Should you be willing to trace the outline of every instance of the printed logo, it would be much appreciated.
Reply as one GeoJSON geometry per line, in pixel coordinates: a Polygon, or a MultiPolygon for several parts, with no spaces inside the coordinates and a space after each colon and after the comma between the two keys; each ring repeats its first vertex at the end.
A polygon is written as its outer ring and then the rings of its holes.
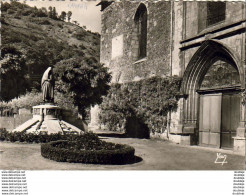
{"type": "Polygon", "coordinates": [[[220,153],[217,153],[217,157],[214,163],[216,164],[220,164],[223,165],[225,163],[229,163],[225,160],[227,159],[227,155],[224,155],[220,153]]]}

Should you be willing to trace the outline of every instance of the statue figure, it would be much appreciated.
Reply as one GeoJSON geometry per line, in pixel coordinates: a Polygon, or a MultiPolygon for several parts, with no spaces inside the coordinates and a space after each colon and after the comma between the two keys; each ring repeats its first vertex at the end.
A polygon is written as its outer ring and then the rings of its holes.
{"type": "Polygon", "coordinates": [[[43,101],[45,102],[49,102],[54,103],[54,81],[52,67],[49,67],[44,73],[42,78],[41,85],[43,97],[43,101]]]}

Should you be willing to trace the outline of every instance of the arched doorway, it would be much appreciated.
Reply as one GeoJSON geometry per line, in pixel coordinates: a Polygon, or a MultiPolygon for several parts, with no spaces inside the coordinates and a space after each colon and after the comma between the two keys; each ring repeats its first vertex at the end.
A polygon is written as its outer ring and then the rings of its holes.
{"type": "Polygon", "coordinates": [[[183,102],[183,116],[184,132],[188,132],[192,136],[195,143],[204,146],[221,148],[233,148],[233,137],[235,137],[242,118],[241,94],[243,90],[244,82],[244,75],[242,66],[239,64],[237,59],[227,47],[216,41],[210,41],[205,41],[194,55],[186,68],[183,79],[182,88],[185,98],[183,102]]]}
{"type": "Polygon", "coordinates": [[[236,131],[239,125],[240,121],[240,87],[241,87],[239,74],[237,69],[230,63],[220,59],[217,59],[210,67],[201,82],[200,87],[197,91],[199,95],[199,144],[205,146],[216,147],[229,148],[233,148],[233,139],[236,135],[236,131]]]}

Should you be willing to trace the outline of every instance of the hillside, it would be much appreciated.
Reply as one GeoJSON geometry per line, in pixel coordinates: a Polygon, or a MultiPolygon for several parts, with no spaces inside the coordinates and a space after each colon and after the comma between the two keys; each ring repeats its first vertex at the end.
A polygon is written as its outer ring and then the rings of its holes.
{"type": "Polygon", "coordinates": [[[27,5],[16,2],[12,2],[9,4],[7,3],[1,4],[1,33],[2,41],[1,49],[8,47],[13,47],[22,54],[25,62],[26,75],[25,76],[28,80],[31,87],[40,88],[40,80],[41,76],[47,67],[52,66],[63,60],[76,57],[80,58],[89,59],[94,58],[92,59],[99,62],[100,46],[100,36],[98,33],[94,33],[87,31],[81,27],[71,23],[62,21],[58,17],[54,19],[49,16],[49,12],[43,8],[41,9],[34,8],[27,5]]]}

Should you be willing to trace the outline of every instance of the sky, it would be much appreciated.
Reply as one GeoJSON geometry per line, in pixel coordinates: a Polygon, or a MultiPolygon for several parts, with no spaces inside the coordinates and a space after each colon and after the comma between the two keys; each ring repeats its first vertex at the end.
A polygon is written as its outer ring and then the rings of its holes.
{"type": "MultiPolygon", "coordinates": [[[[38,8],[45,7],[48,9],[49,6],[56,7],[56,10],[60,16],[61,11],[65,11],[66,12],[70,11],[72,12],[71,21],[77,21],[80,25],[81,26],[86,26],[88,30],[90,30],[94,32],[101,32],[101,13],[100,11],[101,7],[99,6],[95,6],[101,1],[99,0],[88,1],[80,0],[65,0],[61,1],[57,0],[26,0],[26,4],[30,5],[31,6],[35,6],[38,8]]],[[[19,1],[23,3],[23,0],[19,1]]]]}

